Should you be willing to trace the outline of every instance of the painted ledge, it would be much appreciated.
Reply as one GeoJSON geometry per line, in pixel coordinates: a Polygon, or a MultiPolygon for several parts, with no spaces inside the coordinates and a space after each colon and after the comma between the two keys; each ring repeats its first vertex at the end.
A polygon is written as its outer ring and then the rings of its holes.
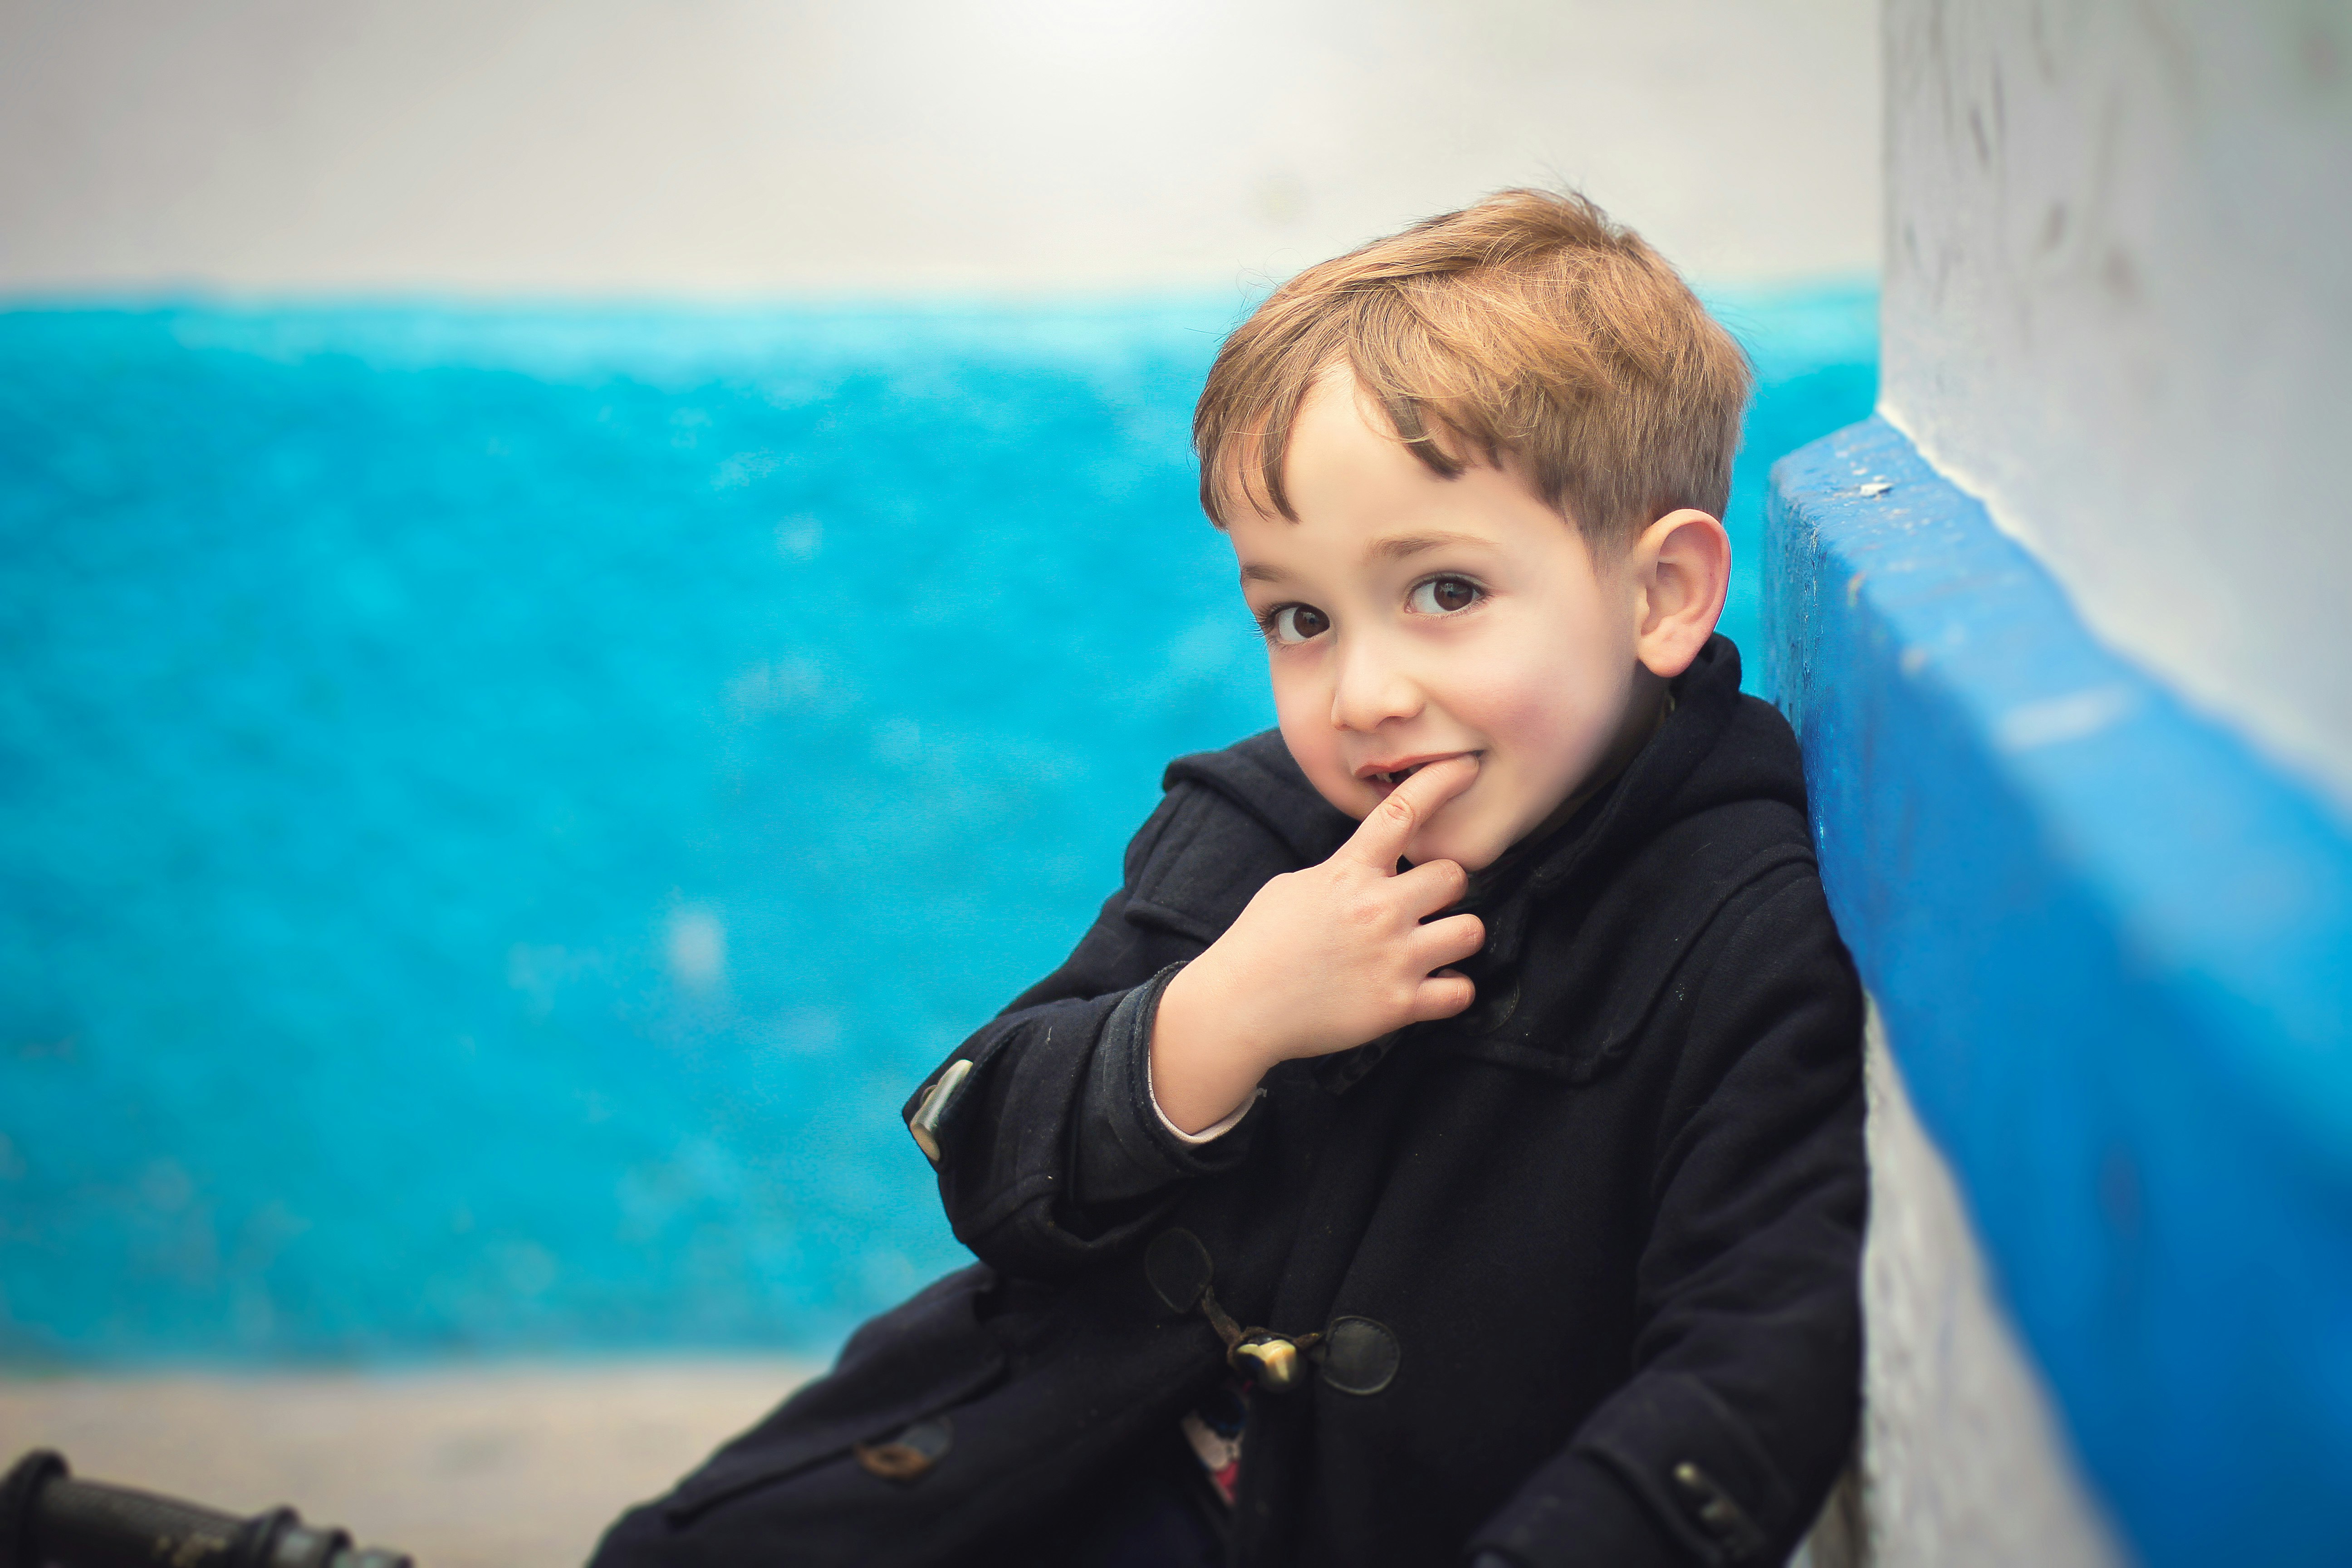
{"type": "Polygon", "coordinates": [[[2017,1323],[2050,1380],[2086,1466],[2139,1554],[2150,1563],[2352,1562],[2352,1513],[2336,1500],[2352,1467],[2352,838],[2312,795],[2089,637],[2053,579],[1889,425],[1875,417],[1801,449],[1776,467],[1769,505],[1764,616],[1768,679],[1803,741],[1825,883],[1927,1125],[1958,1173],[2017,1323]]]}

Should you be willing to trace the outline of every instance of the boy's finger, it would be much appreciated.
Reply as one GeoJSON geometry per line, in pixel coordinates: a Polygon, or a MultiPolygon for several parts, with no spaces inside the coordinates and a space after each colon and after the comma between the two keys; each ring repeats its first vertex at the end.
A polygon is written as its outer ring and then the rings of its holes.
{"type": "Polygon", "coordinates": [[[1465,753],[1429,763],[1416,771],[1373,808],[1339,853],[1390,874],[1414,834],[1440,807],[1475,778],[1479,764],[1473,755],[1465,753]]]}
{"type": "Polygon", "coordinates": [[[1416,931],[1412,960],[1431,970],[1469,958],[1484,947],[1486,935],[1483,922],[1477,916],[1466,913],[1423,924],[1416,931]]]}
{"type": "Polygon", "coordinates": [[[1454,1016],[1466,1010],[1475,999],[1475,984],[1468,978],[1451,972],[1442,972],[1432,975],[1422,982],[1415,998],[1414,1021],[1423,1022],[1454,1016]]]}
{"type": "Polygon", "coordinates": [[[1395,889],[1405,901],[1405,909],[1417,919],[1431,915],[1458,902],[1467,889],[1468,877],[1456,861],[1440,859],[1423,862],[1395,878],[1395,889]]]}

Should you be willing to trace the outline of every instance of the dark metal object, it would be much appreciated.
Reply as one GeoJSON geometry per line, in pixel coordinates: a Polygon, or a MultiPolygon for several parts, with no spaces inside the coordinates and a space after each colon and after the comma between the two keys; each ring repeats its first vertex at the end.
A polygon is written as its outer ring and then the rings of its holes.
{"type": "Polygon", "coordinates": [[[355,1546],[343,1530],[309,1526],[289,1507],[244,1519],[159,1495],[72,1479],[63,1457],[49,1449],[26,1454],[0,1482],[0,1568],[415,1568],[406,1554],[355,1546]]]}

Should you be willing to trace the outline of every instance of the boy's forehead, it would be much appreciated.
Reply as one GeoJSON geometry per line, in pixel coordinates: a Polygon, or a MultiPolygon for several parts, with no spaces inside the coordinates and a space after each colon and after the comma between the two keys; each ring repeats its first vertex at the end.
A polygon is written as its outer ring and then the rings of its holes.
{"type": "Polygon", "coordinates": [[[1402,489],[1418,479],[1435,479],[1439,477],[1411,453],[1372,399],[1345,365],[1321,372],[1306,388],[1281,437],[1271,437],[1262,425],[1233,440],[1224,449],[1216,483],[1225,513],[1287,520],[1276,507],[1263,468],[1274,440],[1282,499],[1297,511],[1303,489],[1318,499],[1360,500],[1348,492],[1371,488],[1402,489]]]}
{"type": "Polygon", "coordinates": [[[1343,375],[1318,381],[1297,414],[1281,458],[1283,490],[1297,523],[1272,510],[1272,498],[1244,486],[1233,510],[1237,519],[1277,527],[1304,525],[1305,532],[1321,533],[1318,524],[1349,523],[1361,530],[1405,524],[1411,520],[1451,509],[1450,483],[1418,459],[1356,392],[1354,381],[1343,375]]]}
{"type": "Polygon", "coordinates": [[[1283,517],[1259,494],[1237,493],[1224,528],[1246,582],[1278,582],[1309,572],[1376,568],[1439,552],[1522,552],[1534,545],[1544,552],[1578,531],[1513,468],[1474,461],[1454,476],[1442,475],[1419,459],[1356,391],[1352,377],[1322,381],[1295,423],[1283,466],[1284,486],[1296,519],[1283,517]]]}

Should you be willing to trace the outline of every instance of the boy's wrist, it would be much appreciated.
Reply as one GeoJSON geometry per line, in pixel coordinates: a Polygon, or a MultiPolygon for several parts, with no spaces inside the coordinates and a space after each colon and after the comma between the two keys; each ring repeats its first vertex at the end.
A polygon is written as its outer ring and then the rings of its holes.
{"type": "Polygon", "coordinates": [[[1172,977],[1161,994],[1152,1026],[1149,1059],[1153,1096],[1163,1115],[1179,1130],[1193,1135],[1222,1121],[1249,1101],[1265,1073],[1282,1058],[1251,1037],[1244,1022],[1247,1010],[1225,994],[1224,979],[1211,954],[1203,954],[1172,977]]]}

